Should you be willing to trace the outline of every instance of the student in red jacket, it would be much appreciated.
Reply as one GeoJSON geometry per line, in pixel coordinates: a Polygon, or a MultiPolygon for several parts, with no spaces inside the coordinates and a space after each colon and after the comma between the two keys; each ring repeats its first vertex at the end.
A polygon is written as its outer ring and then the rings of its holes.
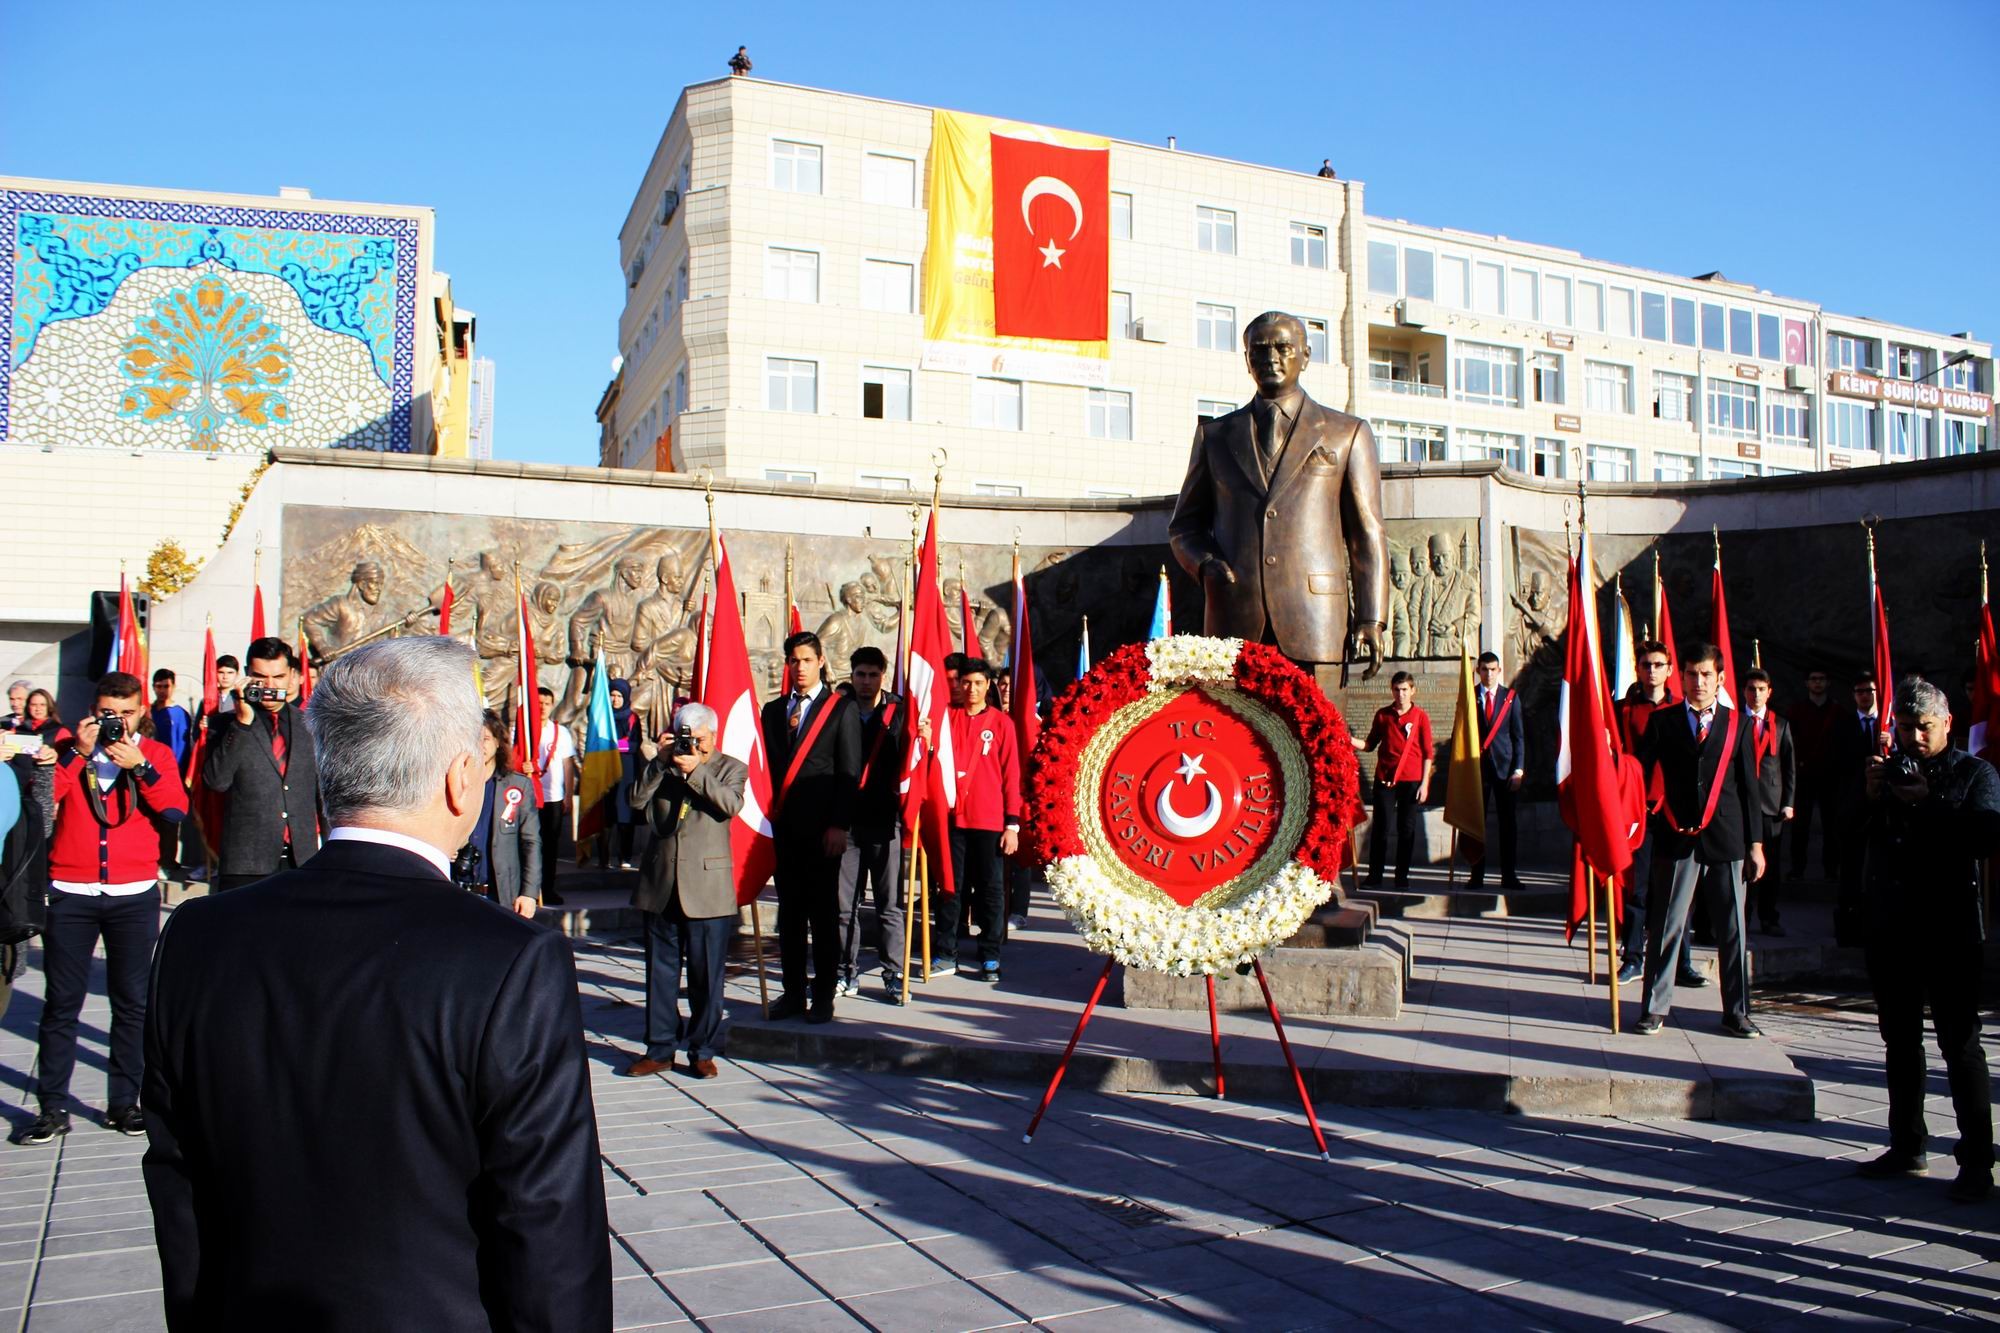
{"type": "Polygon", "coordinates": [[[967,658],[961,666],[958,685],[965,702],[949,710],[956,775],[956,797],[949,832],[957,894],[937,898],[937,922],[944,947],[955,955],[962,904],[971,898],[979,945],[981,982],[996,983],[1001,979],[1000,950],[1004,935],[1007,889],[1001,858],[1016,853],[1022,806],[1019,755],[1011,717],[988,705],[993,669],[982,659],[967,658]]]}
{"type": "Polygon", "coordinates": [[[45,1000],[39,1028],[39,1116],[17,1136],[22,1144],[44,1144],[69,1132],[68,1092],[75,1061],[76,1029],[99,936],[105,942],[111,1020],[107,1127],[131,1136],[146,1133],[139,1100],[149,965],[159,923],[158,869],[161,847],[157,821],[171,829],[185,818],[188,802],[171,749],[152,738],[144,685],[135,675],[113,671],[99,680],[93,713],[76,727],[76,747],[59,761],[53,774],[56,814],[48,861],[51,888],[44,939],[45,1000]]]}
{"type": "Polygon", "coordinates": [[[1433,726],[1426,712],[1414,704],[1415,681],[1407,671],[1397,671],[1391,679],[1392,703],[1376,712],[1366,739],[1352,738],[1357,751],[1381,750],[1376,764],[1371,836],[1371,869],[1365,883],[1372,888],[1381,886],[1387,847],[1393,837],[1396,850],[1395,888],[1406,888],[1421,806],[1427,801],[1434,760],[1433,726]]]}

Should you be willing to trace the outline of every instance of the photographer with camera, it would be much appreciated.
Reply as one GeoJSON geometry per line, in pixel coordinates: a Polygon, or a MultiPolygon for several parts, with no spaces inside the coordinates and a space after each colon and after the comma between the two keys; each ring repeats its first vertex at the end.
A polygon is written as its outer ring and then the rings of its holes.
{"type": "Polygon", "coordinates": [[[1863,1176],[1880,1177],[1928,1174],[1923,1013],[1927,1001],[1944,1062],[1960,1136],[1956,1154],[1960,1172],[1949,1193],[1955,1201],[1978,1201],[1991,1193],[1994,1158],[1989,1074],[1981,1043],[1981,971],[1984,947],[1980,862],[2000,850],[2000,777],[1989,764],[1951,745],[1949,703],[1941,690],[1919,677],[1904,678],[1893,703],[1896,745],[1888,757],[1872,756],[1865,765],[1858,841],[1861,845],[1868,970],[1884,1045],[1889,1106],[1887,1151],[1859,1167],[1863,1176]]]}
{"type": "Polygon", "coordinates": [[[715,751],[717,719],[712,708],[688,702],[675,711],[673,732],[640,747],[646,761],[631,792],[634,806],[643,811],[655,835],[645,855],[632,903],[646,914],[646,1050],[622,1073],[637,1078],[671,1070],[676,1049],[686,1048],[690,1075],[703,1079],[717,1076],[714,1059],[722,1050],[723,987],[727,945],[737,917],[730,825],[743,803],[748,770],[741,761],[715,751]],[[681,1017],[679,995],[683,970],[687,977],[690,1017],[681,1017]]]}
{"type": "Polygon", "coordinates": [[[78,723],[75,748],[53,767],[56,814],[47,860],[51,886],[43,942],[46,991],[39,1032],[39,1116],[16,1137],[21,1144],[44,1144],[69,1132],[68,1089],[75,1062],[77,1022],[87,993],[93,953],[101,935],[106,949],[106,986],[111,1012],[107,1127],[131,1136],[146,1133],[139,1106],[149,965],[159,922],[158,871],[160,844],[155,818],[173,826],[186,817],[187,799],[171,750],[151,738],[143,682],[129,673],[111,672],[98,681],[93,715],[78,723]]]}
{"type": "Polygon", "coordinates": [[[319,850],[318,769],[299,708],[292,701],[298,689],[297,659],[291,646],[281,639],[266,636],[251,643],[233,711],[217,713],[201,775],[203,783],[225,800],[214,891],[226,892],[303,864],[319,850]]]}

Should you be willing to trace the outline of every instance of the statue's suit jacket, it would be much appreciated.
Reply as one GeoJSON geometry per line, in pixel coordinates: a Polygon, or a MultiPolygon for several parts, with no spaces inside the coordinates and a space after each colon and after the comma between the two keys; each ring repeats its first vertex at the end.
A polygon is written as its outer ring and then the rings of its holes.
{"type": "Polygon", "coordinates": [[[1206,634],[1274,644],[1295,661],[1341,662],[1349,624],[1350,578],[1353,616],[1363,622],[1387,620],[1388,564],[1380,501],[1380,474],[1371,430],[1361,419],[1323,407],[1301,392],[1292,431],[1268,477],[1255,437],[1254,415],[1248,406],[1198,425],[1190,464],[1169,529],[1170,542],[1181,567],[1198,577],[1207,558],[1221,558],[1237,576],[1233,587],[1212,574],[1204,580],[1206,634]]]}

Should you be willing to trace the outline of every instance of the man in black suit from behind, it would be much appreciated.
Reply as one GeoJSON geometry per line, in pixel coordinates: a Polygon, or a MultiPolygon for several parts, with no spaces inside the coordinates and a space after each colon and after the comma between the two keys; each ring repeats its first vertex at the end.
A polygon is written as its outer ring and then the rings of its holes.
{"type": "Polygon", "coordinates": [[[211,732],[201,775],[202,783],[224,797],[215,892],[240,888],[308,861],[319,848],[316,763],[300,708],[292,701],[299,691],[295,651],[281,639],[266,636],[250,644],[242,685],[232,706],[210,717],[211,732]]]}
{"type": "Polygon", "coordinates": [[[810,1023],[831,1021],[841,964],[839,893],[840,862],[846,851],[862,758],[860,720],[852,699],[826,685],[820,640],[812,632],[799,632],[783,641],[793,689],[764,705],[760,721],[774,786],[777,895],[783,994],[770,1010],[773,1020],[806,1015],[810,1023]],[[808,983],[808,954],[813,972],[808,983]]]}
{"type": "MultiPolygon", "coordinates": [[[[1516,868],[1517,804],[1525,770],[1525,725],[1523,708],[1516,692],[1501,683],[1502,669],[1499,657],[1490,651],[1481,653],[1477,664],[1478,683],[1474,694],[1481,740],[1482,788],[1495,807],[1503,890],[1512,891],[1521,887],[1516,868]]],[[[1484,848],[1471,868],[1467,883],[1475,888],[1483,884],[1486,867],[1484,848]]]]}
{"type": "Polygon", "coordinates": [[[1723,1033],[1744,1039],[1761,1035],[1749,1019],[1743,897],[1746,863],[1751,880],[1762,876],[1765,866],[1755,747],[1747,718],[1717,700],[1724,681],[1720,650],[1705,643],[1683,659],[1684,703],[1653,711],[1638,754],[1648,774],[1660,772],[1665,798],[1648,831],[1653,842],[1643,1016],[1636,1030],[1642,1035],[1658,1034],[1673,1006],[1676,965],[1698,884],[1705,882],[1719,959],[1724,1008],[1723,1033]]]}
{"type": "Polygon", "coordinates": [[[572,956],[565,938],[452,885],[448,862],[478,820],[485,779],[472,648],[428,635],[363,646],[328,667],[306,713],[331,829],[325,848],[307,865],[234,892],[182,904],[161,934],[147,1019],[144,1093],[151,1144],[143,1162],[172,1330],[609,1329],[613,1320],[605,1207],[572,956]]]}

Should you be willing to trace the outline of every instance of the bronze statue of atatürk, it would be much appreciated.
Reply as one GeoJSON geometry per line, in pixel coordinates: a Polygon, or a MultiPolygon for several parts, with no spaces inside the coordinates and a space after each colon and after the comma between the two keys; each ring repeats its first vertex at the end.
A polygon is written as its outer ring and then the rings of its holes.
{"type": "Polygon", "coordinates": [[[1172,548],[1182,568],[1201,581],[1205,595],[1205,634],[1270,644],[1307,667],[1367,658],[1366,680],[1381,668],[1388,597],[1388,559],[1382,516],[1380,475],[1373,434],[1364,420],[1317,405],[1297,384],[1310,359],[1305,326],[1293,315],[1272,311],[1258,316],[1245,330],[1246,361],[1258,394],[1247,406],[1197,426],[1190,465],[1168,530],[1172,548]]]}

